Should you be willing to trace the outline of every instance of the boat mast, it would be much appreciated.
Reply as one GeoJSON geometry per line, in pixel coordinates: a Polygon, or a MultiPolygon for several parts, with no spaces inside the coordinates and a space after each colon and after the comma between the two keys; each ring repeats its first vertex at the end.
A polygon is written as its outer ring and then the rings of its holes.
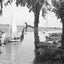
{"type": "Polygon", "coordinates": [[[10,24],[11,30],[10,28],[11,37],[13,37],[12,30],[12,25],[13,21],[12,23],[13,19],[13,13],[11,13],[11,26],[10,24]]]}

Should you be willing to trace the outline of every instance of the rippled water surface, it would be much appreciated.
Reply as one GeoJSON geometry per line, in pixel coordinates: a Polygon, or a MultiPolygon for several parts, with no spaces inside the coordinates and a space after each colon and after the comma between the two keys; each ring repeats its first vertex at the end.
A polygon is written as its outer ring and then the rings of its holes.
{"type": "Polygon", "coordinates": [[[33,61],[35,56],[34,55],[34,37],[33,39],[34,35],[33,37],[33,32],[31,33],[27,32],[29,33],[25,34],[25,38],[24,38],[23,42],[13,42],[5,46],[5,50],[1,56],[0,54],[0,64],[32,64],[32,60],[33,61]]]}

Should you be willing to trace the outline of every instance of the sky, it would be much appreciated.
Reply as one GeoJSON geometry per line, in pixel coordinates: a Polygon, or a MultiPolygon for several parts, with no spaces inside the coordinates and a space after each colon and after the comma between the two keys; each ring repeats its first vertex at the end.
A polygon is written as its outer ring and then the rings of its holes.
{"type": "MultiPolygon", "coordinates": [[[[3,14],[0,18],[0,24],[11,24],[11,20],[12,22],[14,20],[17,25],[25,25],[25,21],[26,22],[31,25],[33,26],[34,24],[34,16],[33,12],[30,12],[29,14],[29,9],[26,7],[16,7],[16,6],[13,2],[13,4],[3,8],[3,14]],[[12,21],[12,17],[13,15],[13,19],[12,21]]],[[[42,15],[42,11],[41,9],[39,20],[39,27],[62,27],[62,24],[60,23],[60,19],[57,19],[57,18],[53,12],[48,12],[47,16],[46,14],[46,19],[48,20],[43,19],[42,15]]]]}

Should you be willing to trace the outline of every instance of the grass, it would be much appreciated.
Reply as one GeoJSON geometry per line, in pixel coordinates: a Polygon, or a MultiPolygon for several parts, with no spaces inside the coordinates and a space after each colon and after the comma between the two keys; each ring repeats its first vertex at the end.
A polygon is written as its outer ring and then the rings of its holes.
{"type": "MultiPolygon", "coordinates": [[[[35,55],[34,64],[64,64],[64,49],[61,48],[61,45],[57,42],[57,44],[55,43],[41,42],[38,44],[38,48],[39,49],[35,50],[35,55]],[[60,46],[58,46],[59,44],[60,46]]],[[[49,37],[55,37],[53,36],[59,37],[61,35],[59,34],[53,34],[49,37]]],[[[58,40],[59,40],[59,39],[58,38],[58,40]]],[[[61,40],[61,39],[60,38],[60,40],[61,40]]],[[[61,43],[61,42],[60,41],[60,43],[61,43]]]]}
{"type": "Polygon", "coordinates": [[[55,47],[53,47],[47,46],[49,47],[45,46],[44,48],[39,48],[35,53],[35,55],[34,64],[64,64],[64,49],[59,48],[55,47]]]}

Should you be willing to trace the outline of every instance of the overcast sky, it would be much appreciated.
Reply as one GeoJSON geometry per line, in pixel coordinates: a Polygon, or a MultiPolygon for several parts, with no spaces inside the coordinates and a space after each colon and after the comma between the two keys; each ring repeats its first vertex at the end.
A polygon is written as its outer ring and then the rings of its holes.
{"type": "MultiPolygon", "coordinates": [[[[13,18],[17,25],[26,25],[23,23],[28,22],[28,24],[33,25],[34,21],[34,16],[33,12],[29,13],[28,11],[30,10],[26,7],[19,7],[17,8],[14,4],[14,2],[12,6],[10,5],[6,7],[3,8],[3,14],[0,18],[0,24],[11,24],[11,19],[13,14],[13,18]]],[[[48,20],[43,19],[42,15],[42,11],[41,10],[40,15],[39,22],[40,20],[39,26],[43,26],[48,27],[46,26],[51,27],[62,27],[62,23],[61,25],[60,20],[57,19],[54,13],[49,12],[46,17],[47,19],[48,20]]]]}

